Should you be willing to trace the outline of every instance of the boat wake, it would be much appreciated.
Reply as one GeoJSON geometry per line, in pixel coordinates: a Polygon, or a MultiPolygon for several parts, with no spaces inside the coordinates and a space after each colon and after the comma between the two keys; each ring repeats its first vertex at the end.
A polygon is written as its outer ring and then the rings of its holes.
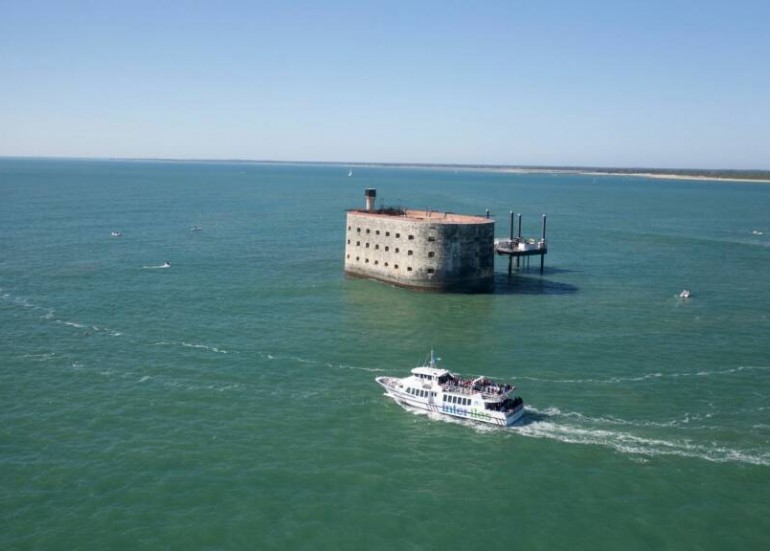
{"type": "Polygon", "coordinates": [[[229,351],[215,346],[211,346],[197,343],[182,342],[178,342],[161,341],[153,343],[157,346],[181,346],[187,348],[199,349],[221,354],[228,354],[231,352],[229,351]]]}
{"type": "Polygon", "coordinates": [[[677,456],[687,458],[695,458],[718,463],[734,462],[764,466],[770,466],[770,452],[759,450],[736,450],[716,442],[704,443],[697,443],[687,438],[680,438],[644,436],[634,434],[632,430],[639,427],[656,428],[686,425],[693,418],[687,417],[667,423],[658,423],[642,421],[629,421],[618,419],[592,419],[577,413],[563,413],[557,408],[548,408],[542,411],[529,407],[522,424],[509,428],[521,436],[556,440],[564,443],[602,446],[611,448],[618,452],[646,457],[665,456],[677,456]],[[620,425],[628,427],[623,430],[617,430],[620,425]]]}
{"type": "Polygon", "coordinates": [[[574,385],[577,384],[599,384],[606,385],[623,384],[655,380],[718,376],[735,374],[743,371],[762,370],[768,370],[770,367],[766,366],[738,366],[732,368],[708,371],[689,372],[669,373],[657,372],[631,377],[612,377],[604,379],[586,378],[588,379],[550,379],[539,377],[531,377],[525,376],[515,377],[511,377],[512,380],[521,381],[529,381],[541,383],[566,384],[574,385]]]}

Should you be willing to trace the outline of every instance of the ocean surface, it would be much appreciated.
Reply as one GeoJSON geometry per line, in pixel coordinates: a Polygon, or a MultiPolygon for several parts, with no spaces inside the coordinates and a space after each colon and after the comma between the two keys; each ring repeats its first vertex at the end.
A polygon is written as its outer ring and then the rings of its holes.
{"type": "Polygon", "coordinates": [[[0,549],[299,549],[303,550],[562,549],[769,549],[770,545],[770,185],[567,174],[526,174],[405,168],[348,166],[76,160],[0,159],[0,549]],[[540,237],[542,213],[547,213],[549,249],[542,276],[537,258],[508,277],[506,258],[498,258],[494,294],[424,294],[342,275],[346,209],[363,207],[363,190],[374,186],[382,203],[467,213],[494,213],[499,237],[509,234],[509,211],[522,212],[524,235],[540,237]],[[523,425],[508,430],[410,413],[384,396],[374,379],[378,375],[406,376],[433,348],[451,371],[514,383],[528,408],[523,425]],[[687,287],[692,298],[677,297],[687,287]]]}

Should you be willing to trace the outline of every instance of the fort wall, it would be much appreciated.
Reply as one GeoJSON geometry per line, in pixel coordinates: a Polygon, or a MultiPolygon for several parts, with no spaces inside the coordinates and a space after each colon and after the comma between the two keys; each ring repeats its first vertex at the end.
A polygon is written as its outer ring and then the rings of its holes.
{"type": "Polygon", "coordinates": [[[494,273],[494,220],[483,217],[429,211],[407,210],[397,214],[379,212],[371,210],[349,210],[346,219],[345,273],[353,276],[375,279],[401,286],[430,290],[449,291],[483,292],[492,289],[494,273]]]}

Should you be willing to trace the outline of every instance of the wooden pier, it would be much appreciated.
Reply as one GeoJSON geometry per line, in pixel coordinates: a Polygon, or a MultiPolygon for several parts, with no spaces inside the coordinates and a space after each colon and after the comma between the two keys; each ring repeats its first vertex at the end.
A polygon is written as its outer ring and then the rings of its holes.
{"type": "Polygon", "coordinates": [[[513,262],[515,258],[517,269],[520,265],[520,258],[525,257],[540,256],[540,273],[543,274],[544,264],[544,257],[547,252],[546,229],[546,215],[544,214],[542,218],[542,238],[538,240],[534,238],[524,238],[521,234],[521,214],[518,214],[518,231],[516,236],[514,236],[514,212],[510,211],[510,237],[495,239],[494,244],[495,252],[499,255],[506,255],[509,257],[508,270],[509,277],[512,274],[513,262]]]}

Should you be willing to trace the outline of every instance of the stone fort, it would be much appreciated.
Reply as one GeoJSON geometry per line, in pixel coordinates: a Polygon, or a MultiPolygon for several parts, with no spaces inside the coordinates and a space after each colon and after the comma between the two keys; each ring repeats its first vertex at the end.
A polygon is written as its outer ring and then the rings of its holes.
{"type": "Polygon", "coordinates": [[[494,220],[487,217],[398,208],[375,208],[376,189],[366,189],[365,194],[365,208],[347,210],[344,272],[351,276],[373,279],[400,286],[419,289],[441,291],[484,292],[492,290],[494,279],[494,220]]]}

